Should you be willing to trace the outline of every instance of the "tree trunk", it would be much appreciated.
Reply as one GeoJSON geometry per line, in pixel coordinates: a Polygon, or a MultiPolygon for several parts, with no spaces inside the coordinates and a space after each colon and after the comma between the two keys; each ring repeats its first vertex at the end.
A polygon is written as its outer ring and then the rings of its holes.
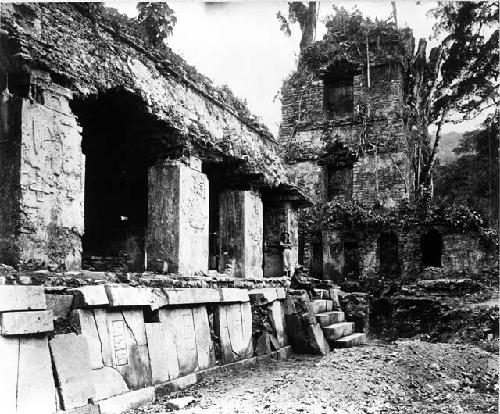
{"type": "Polygon", "coordinates": [[[302,22],[299,22],[301,27],[302,35],[300,46],[301,51],[312,44],[314,40],[314,38],[316,27],[316,2],[309,2],[308,10],[302,22]]]}

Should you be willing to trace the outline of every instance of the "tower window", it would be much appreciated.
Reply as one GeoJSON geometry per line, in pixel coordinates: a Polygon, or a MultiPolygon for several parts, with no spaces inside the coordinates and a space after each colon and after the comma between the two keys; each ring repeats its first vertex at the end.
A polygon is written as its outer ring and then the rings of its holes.
{"type": "Polygon", "coordinates": [[[324,99],[326,115],[328,119],[333,119],[345,116],[353,113],[354,100],[353,97],[353,77],[341,78],[330,76],[324,80],[324,99]]]}

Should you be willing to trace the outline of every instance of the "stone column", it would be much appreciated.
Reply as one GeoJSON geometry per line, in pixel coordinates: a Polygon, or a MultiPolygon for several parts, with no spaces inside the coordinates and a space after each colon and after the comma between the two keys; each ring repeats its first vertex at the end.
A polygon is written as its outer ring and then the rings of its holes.
{"type": "Polygon", "coordinates": [[[294,273],[298,260],[298,226],[297,211],[290,201],[269,204],[264,207],[264,277],[278,277],[283,275],[283,253],[279,244],[283,233],[287,231],[290,235],[290,239],[292,244],[292,274],[294,273]]]}
{"type": "Polygon", "coordinates": [[[208,220],[209,214],[208,179],[201,171],[201,163],[194,161],[189,166],[177,161],[164,161],[154,166],[150,167],[148,175],[148,226],[146,238],[146,248],[148,269],[169,272],[176,272],[188,275],[201,271],[208,272],[209,224],[208,220]]]}
{"type": "Polygon", "coordinates": [[[236,277],[247,278],[263,278],[263,272],[262,266],[263,260],[263,205],[259,194],[249,191],[226,190],[220,194],[220,243],[221,253],[220,272],[228,272],[236,277]]]}
{"type": "Polygon", "coordinates": [[[2,136],[6,137],[8,142],[3,143],[2,151],[6,148],[7,157],[17,157],[13,159],[0,159],[0,172],[3,179],[13,180],[6,186],[0,185],[0,200],[3,206],[0,215],[9,216],[8,223],[15,224],[11,229],[8,225],[0,225],[0,259],[16,266],[65,270],[78,269],[81,263],[81,239],[84,223],[84,156],[81,149],[81,130],[68,104],[72,97],[70,91],[53,83],[49,75],[41,72],[32,72],[28,98],[12,96],[4,91],[2,98],[2,117],[6,122],[2,127],[2,136]]]}

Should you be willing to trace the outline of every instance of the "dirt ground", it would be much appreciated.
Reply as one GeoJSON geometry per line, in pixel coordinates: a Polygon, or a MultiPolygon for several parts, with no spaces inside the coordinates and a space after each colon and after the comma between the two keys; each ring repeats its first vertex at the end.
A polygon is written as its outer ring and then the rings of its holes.
{"type": "Polygon", "coordinates": [[[298,355],[286,361],[267,361],[254,368],[217,374],[192,387],[162,400],[158,403],[137,409],[133,413],[160,413],[169,412],[169,398],[189,396],[194,399],[187,407],[177,410],[178,413],[274,413],[348,414],[369,413],[498,413],[498,360],[496,355],[468,345],[426,343],[416,340],[407,340],[390,344],[372,343],[358,348],[335,350],[326,357],[304,356],[298,355]]]}

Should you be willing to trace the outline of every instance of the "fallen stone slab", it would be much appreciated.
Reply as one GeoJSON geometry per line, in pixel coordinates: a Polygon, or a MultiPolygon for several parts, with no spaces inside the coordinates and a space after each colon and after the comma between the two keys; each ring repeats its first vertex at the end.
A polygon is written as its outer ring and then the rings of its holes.
{"type": "Polygon", "coordinates": [[[322,327],[325,327],[335,323],[337,323],[345,321],[345,316],[344,312],[340,311],[332,311],[328,312],[320,313],[316,314],[317,321],[319,322],[322,327]]]}
{"type": "Polygon", "coordinates": [[[312,353],[319,355],[327,355],[330,351],[329,345],[324,336],[322,328],[318,323],[313,325],[308,325],[306,333],[307,333],[307,340],[311,349],[312,353]]]}
{"type": "Polygon", "coordinates": [[[153,402],[155,395],[155,387],[147,387],[149,388],[144,388],[106,399],[99,402],[100,414],[121,414],[126,411],[153,402]]]}
{"type": "Polygon", "coordinates": [[[53,363],[63,404],[64,409],[70,409],[87,405],[89,400],[95,396],[95,391],[94,384],[92,380],[88,345],[84,335],[68,334],[56,335],[49,343],[53,363]]]}
{"type": "Polygon", "coordinates": [[[94,402],[109,398],[114,396],[123,394],[128,392],[129,390],[123,378],[118,371],[110,367],[103,367],[103,368],[92,370],[90,375],[95,389],[95,394],[92,400],[94,402]]]}
{"type": "Polygon", "coordinates": [[[0,312],[30,310],[43,310],[47,309],[44,288],[41,286],[30,286],[8,285],[0,285],[0,312]]]}
{"type": "Polygon", "coordinates": [[[57,414],[100,414],[99,411],[99,407],[96,405],[92,405],[91,404],[80,407],[74,409],[57,412],[57,414]]]}
{"type": "Polygon", "coordinates": [[[355,333],[348,336],[339,339],[334,341],[332,341],[332,346],[336,348],[346,348],[353,347],[359,345],[360,345],[366,342],[366,335],[363,333],[355,333]]]}
{"type": "Polygon", "coordinates": [[[20,312],[8,312],[0,314],[1,320],[1,333],[3,336],[14,335],[27,335],[53,331],[54,327],[52,313],[51,311],[24,311],[20,312]]]}
{"type": "Polygon", "coordinates": [[[196,399],[192,397],[186,396],[188,397],[182,397],[169,399],[165,404],[165,408],[173,410],[178,410],[183,409],[187,407],[192,403],[196,401],[196,399]]]}
{"type": "Polygon", "coordinates": [[[74,296],[74,308],[81,308],[103,306],[107,306],[109,302],[104,285],[85,286],[75,289],[71,289],[70,291],[74,296]]]}
{"type": "Polygon", "coordinates": [[[346,336],[351,335],[354,331],[354,322],[341,322],[339,323],[335,323],[329,326],[324,327],[324,333],[327,339],[327,340],[331,341],[339,339],[346,336]]]}

